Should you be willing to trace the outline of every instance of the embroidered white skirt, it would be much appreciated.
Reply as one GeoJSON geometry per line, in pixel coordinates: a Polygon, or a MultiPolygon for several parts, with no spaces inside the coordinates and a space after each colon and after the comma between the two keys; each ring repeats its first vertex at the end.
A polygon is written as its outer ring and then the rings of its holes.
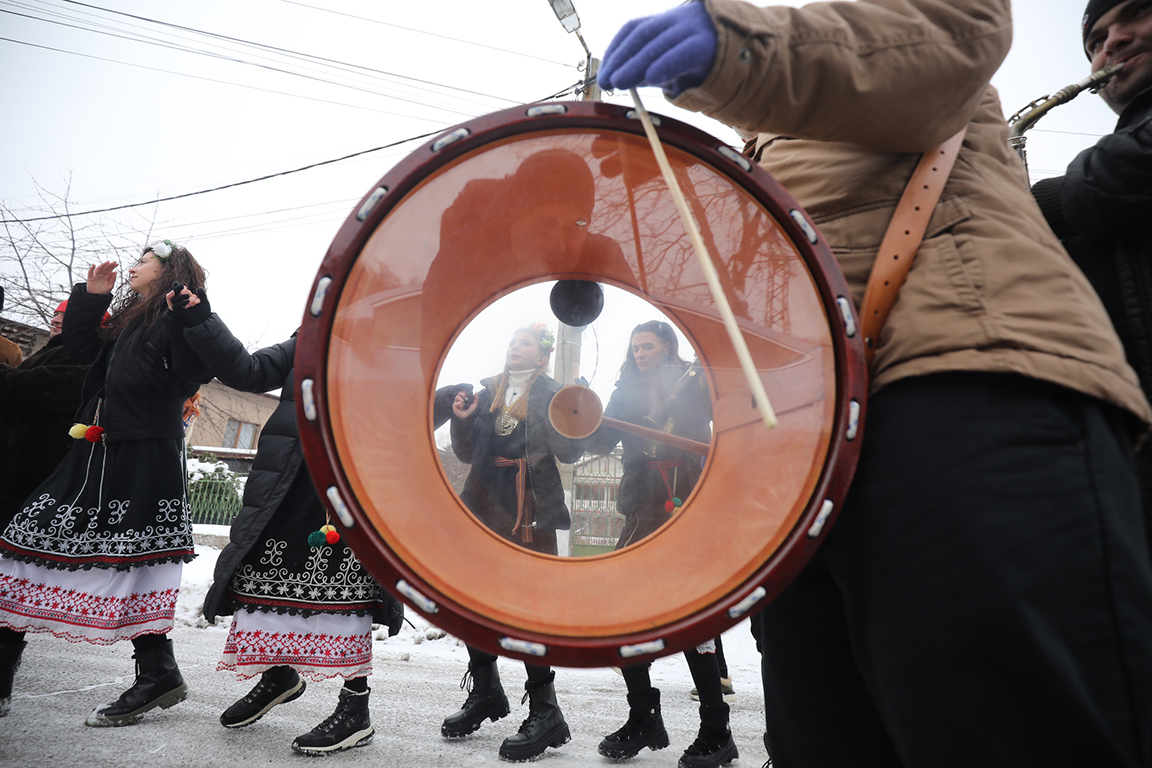
{"type": "Polygon", "coordinates": [[[105,645],[147,634],[163,634],[172,630],[183,565],[177,561],[123,570],[96,568],[85,570],[50,569],[34,563],[5,558],[0,560],[0,625],[21,632],[48,632],[73,642],[85,641],[105,645]]]}
{"type": "Polygon", "coordinates": [[[307,617],[261,611],[248,611],[241,609],[236,611],[218,670],[234,671],[242,679],[254,677],[273,667],[283,665],[291,666],[304,677],[316,681],[337,677],[348,679],[367,676],[372,672],[372,618],[367,615],[362,616],[333,613],[315,613],[307,617]]]}

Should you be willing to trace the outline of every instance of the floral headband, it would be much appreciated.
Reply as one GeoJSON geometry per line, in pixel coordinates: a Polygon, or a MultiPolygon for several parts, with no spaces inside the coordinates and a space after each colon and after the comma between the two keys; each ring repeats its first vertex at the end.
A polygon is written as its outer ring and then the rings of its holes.
{"type": "Polygon", "coordinates": [[[542,323],[533,323],[528,326],[528,330],[532,332],[538,337],[540,346],[543,351],[550,354],[554,348],[555,344],[555,335],[547,326],[542,323]]]}
{"type": "Polygon", "coordinates": [[[166,261],[172,254],[174,249],[177,247],[171,240],[165,239],[148,247],[159,259],[166,261]]]}

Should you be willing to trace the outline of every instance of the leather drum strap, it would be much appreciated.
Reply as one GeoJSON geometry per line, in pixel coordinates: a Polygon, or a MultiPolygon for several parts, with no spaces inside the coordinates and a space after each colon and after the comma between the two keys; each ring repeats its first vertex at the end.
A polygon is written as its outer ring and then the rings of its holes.
{"type": "Polygon", "coordinates": [[[861,319],[867,362],[871,366],[880,333],[895,302],[926,232],[929,221],[959,153],[967,127],[922,157],[906,187],[883,239],[867,284],[861,314],[861,319]]]}

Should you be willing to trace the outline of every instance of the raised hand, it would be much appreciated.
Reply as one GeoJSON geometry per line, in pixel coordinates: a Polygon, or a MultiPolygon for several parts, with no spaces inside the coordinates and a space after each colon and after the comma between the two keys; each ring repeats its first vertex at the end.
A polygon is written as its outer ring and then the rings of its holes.
{"type": "Polygon", "coordinates": [[[106,295],[111,293],[115,285],[116,277],[117,262],[111,261],[90,266],[88,270],[86,289],[88,294],[106,295]]]}
{"type": "Polygon", "coordinates": [[[463,419],[471,417],[474,413],[478,404],[478,399],[469,392],[460,392],[456,397],[453,403],[453,412],[456,417],[463,419]]]}
{"type": "Polygon", "coordinates": [[[211,313],[211,308],[203,288],[198,288],[194,294],[185,286],[181,285],[179,292],[172,290],[166,296],[167,302],[174,318],[182,325],[186,327],[193,327],[201,324],[207,320],[211,313]]]}
{"type": "Polygon", "coordinates": [[[717,32],[702,2],[690,2],[660,14],[629,21],[617,34],[606,51],[597,78],[602,89],[627,89],[643,86],[658,86],[671,96],[703,83],[711,69],[717,50],[717,32]]]}

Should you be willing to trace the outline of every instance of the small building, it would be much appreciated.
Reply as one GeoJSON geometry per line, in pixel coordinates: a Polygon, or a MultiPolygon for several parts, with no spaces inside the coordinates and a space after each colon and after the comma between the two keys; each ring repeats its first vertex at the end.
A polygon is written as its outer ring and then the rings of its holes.
{"type": "Polygon", "coordinates": [[[572,556],[584,556],[609,552],[614,549],[623,529],[624,517],[617,512],[618,492],[623,469],[621,449],[618,445],[610,454],[603,456],[585,455],[574,466],[572,493],[572,526],[570,536],[572,556]]]}
{"type": "Polygon", "coordinates": [[[17,344],[21,349],[24,359],[28,357],[44,345],[50,337],[49,329],[29,325],[22,322],[6,318],[0,318],[0,336],[5,338],[17,344]]]}
{"type": "Polygon", "coordinates": [[[234,472],[247,473],[251,467],[261,429],[279,404],[279,396],[263,393],[248,393],[234,390],[216,379],[200,387],[200,414],[188,427],[185,439],[196,457],[209,452],[224,461],[234,472]]]}

